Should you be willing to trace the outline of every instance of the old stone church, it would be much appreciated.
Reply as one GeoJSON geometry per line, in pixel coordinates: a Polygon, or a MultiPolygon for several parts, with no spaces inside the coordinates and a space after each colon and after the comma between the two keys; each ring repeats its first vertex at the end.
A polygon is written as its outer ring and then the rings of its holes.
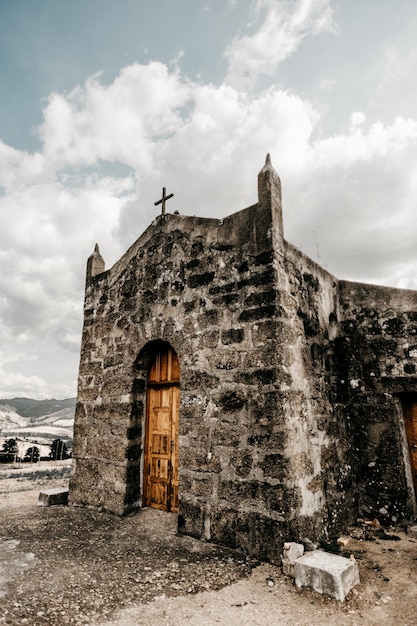
{"type": "Polygon", "coordinates": [[[417,292],[340,281],[284,240],[280,180],[268,157],[258,176],[258,203],[221,220],[162,213],[112,268],[106,270],[98,246],[88,261],[82,345],[73,451],[75,468],[70,485],[70,503],[78,505],[92,505],[121,515],[144,506],[177,512],[179,532],[244,550],[261,559],[279,562],[283,541],[306,537],[315,540],[331,538],[359,515],[390,522],[415,514],[417,446],[417,292]]]}

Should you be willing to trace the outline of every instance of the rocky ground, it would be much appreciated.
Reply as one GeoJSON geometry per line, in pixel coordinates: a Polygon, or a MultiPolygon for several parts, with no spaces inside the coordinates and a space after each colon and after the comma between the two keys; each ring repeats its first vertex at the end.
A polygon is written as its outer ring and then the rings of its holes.
{"type": "Polygon", "coordinates": [[[0,469],[0,624],[39,626],[81,625],[108,626],[202,624],[281,625],[382,625],[412,626],[417,623],[417,538],[397,528],[383,530],[363,525],[350,529],[351,536],[344,555],[355,555],[359,565],[361,584],[341,603],[305,589],[301,590],[275,566],[250,561],[243,555],[227,549],[176,535],[176,518],[172,515],[149,509],[122,519],[92,510],[70,507],[37,507],[36,503],[40,489],[67,485],[69,469],[64,467],[54,464],[47,469],[40,467],[18,470],[0,469]]]}

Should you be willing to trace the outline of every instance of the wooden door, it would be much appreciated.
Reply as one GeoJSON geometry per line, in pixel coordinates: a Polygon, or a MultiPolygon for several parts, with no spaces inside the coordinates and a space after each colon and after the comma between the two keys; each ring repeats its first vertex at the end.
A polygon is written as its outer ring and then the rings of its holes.
{"type": "Polygon", "coordinates": [[[417,496],[417,396],[415,397],[409,397],[403,400],[403,409],[408,446],[411,468],[416,496],[417,496]]]}
{"type": "Polygon", "coordinates": [[[159,349],[151,365],[148,378],[146,431],[145,442],[144,471],[144,505],[168,511],[178,512],[178,436],[180,393],[180,368],[178,358],[173,349],[167,346],[159,349]]]}

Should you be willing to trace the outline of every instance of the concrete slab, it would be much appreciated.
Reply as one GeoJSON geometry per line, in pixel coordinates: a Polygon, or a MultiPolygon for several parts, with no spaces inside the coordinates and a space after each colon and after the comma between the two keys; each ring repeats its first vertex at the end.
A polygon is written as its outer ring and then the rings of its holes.
{"type": "Polygon", "coordinates": [[[309,587],[320,593],[328,595],[340,601],[344,600],[346,596],[353,587],[360,582],[358,567],[356,561],[318,550],[307,553],[295,561],[294,565],[295,583],[297,587],[309,587]]]}
{"type": "Polygon", "coordinates": [[[68,505],[68,495],[69,493],[68,489],[62,488],[55,488],[53,489],[44,490],[39,493],[39,498],[37,504],[39,506],[68,505]]]}

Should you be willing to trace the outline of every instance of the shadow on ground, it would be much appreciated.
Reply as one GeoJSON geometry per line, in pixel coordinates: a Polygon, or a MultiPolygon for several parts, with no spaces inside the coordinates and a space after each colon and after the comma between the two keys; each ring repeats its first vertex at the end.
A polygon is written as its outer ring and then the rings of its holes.
{"type": "Polygon", "coordinates": [[[0,531],[0,587],[1,607],[0,624],[37,626],[48,625],[88,624],[111,618],[117,610],[149,601],[161,596],[169,597],[219,589],[251,574],[251,565],[245,556],[230,550],[177,535],[177,516],[152,509],[146,509],[126,518],[119,518],[110,514],[74,507],[38,507],[34,506],[2,512],[2,523],[0,531]]]}

